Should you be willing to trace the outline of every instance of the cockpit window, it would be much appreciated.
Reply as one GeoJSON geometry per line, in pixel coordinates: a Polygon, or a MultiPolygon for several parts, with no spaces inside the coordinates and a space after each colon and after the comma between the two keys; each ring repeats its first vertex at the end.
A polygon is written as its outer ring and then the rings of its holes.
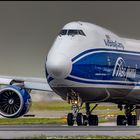
{"type": "Polygon", "coordinates": [[[76,35],[78,34],[77,30],[68,30],[68,35],[73,35],[71,36],[76,35]]]}
{"type": "Polygon", "coordinates": [[[79,34],[85,36],[86,36],[84,32],[81,30],[79,30],[79,34]]]}
{"type": "Polygon", "coordinates": [[[72,35],[70,36],[79,35],[86,36],[84,32],[81,30],[75,30],[69,29],[71,30],[67,30],[63,29],[65,30],[61,30],[59,34],[60,36],[65,35],[72,35]]]}
{"type": "Polygon", "coordinates": [[[67,30],[61,30],[59,34],[60,35],[66,35],[67,34],[67,30]]]}

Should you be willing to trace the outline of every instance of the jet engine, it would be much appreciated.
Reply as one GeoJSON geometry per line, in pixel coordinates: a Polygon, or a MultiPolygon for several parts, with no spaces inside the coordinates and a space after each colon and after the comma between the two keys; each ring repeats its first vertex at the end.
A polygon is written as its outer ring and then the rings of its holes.
{"type": "Polygon", "coordinates": [[[28,112],[29,109],[31,105],[31,97],[27,91],[27,90],[18,86],[12,85],[13,86],[9,86],[1,89],[0,92],[0,115],[1,115],[8,118],[16,118],[21,116],[28,112]]]}

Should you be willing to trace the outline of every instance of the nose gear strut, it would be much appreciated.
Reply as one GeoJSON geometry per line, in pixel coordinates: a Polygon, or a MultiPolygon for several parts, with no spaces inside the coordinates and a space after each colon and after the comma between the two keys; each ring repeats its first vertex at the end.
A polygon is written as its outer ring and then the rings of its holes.
{"type": "Polygon", "coordinates": [[[69,104],[70,102],[72,105],[72,109],[71,107],[72,112],[70,113],[68,113],[67,118],[67,123],[69,126],[73,126],[75,121],[76,121],[78,126],[83,125],[88,125],[86,124],[93,125],[98,125],[98,117],[97,115],[93,115],[91,114],[93,110],[97,107],[98,104],[96,104],[90,111],[90,103],[85,103],[86,110],[86,114],[84,116],[81,112],[80,114],[79,112],[82,107],[83,103],[78,95],[79,94],[77,94],[74,92],[71,93],[71,94],[67,96],[67,100],[69,104]]]}

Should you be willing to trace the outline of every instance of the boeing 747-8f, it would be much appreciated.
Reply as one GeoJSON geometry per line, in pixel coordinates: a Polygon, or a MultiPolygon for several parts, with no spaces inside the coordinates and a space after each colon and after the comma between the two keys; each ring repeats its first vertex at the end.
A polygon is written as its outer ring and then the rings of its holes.
{"type": "Polygon", "coordinates": [[[72,105],[72,110],[67,116],[67,122],[70,126],[74,125],[75,120],[78,125],[98,125],[98,116],[93,114],[92,112],[99,103],[104,102],[109,102],[117,104],[119,109],[124,111],[125,115],[118,115],[116,121],[117,119],[117,125],[137,125],[137,120],[136,115],[132,115],[132,111],[139,109],[140,99],[140,41],[132,39],[128,39],[120,37],[112,32],[106,29],[91,23],[76,21],[78,22],[72,22],[65,25],[60,32],[50,50],[46,59],[45,66],[46,76],[47,80],[42,79],[18,77],[0,76],[0,84],[6,86],[0,90],[0,113],[2,116],[11,118],[15,117],[19,117],[25,114],[29,110],[31,99],[29,92],[34,89],[35,90],[52,90],[62,98],[72,105]],[[85,114],[80,113],[80,109],[84,103],[86,107],[86,111],[85,114]],[[90,105],[93,104],[92,103],[96,104],[92,109],[90,105]]]}

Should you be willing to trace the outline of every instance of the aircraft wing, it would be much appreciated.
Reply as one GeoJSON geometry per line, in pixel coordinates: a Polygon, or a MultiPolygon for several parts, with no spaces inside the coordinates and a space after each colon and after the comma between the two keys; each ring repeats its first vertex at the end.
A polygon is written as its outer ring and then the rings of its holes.
{"type": "Polygon", "coordinates": [[[8,76],[4,76],[0,75],[0,85],[10,85],[15,84],[20,85],[27,89],[34,90],[50,91],[52,91],[52,90],[48,84],[46,79],[44,78],[40,78],[24,77],[20,77],[8,76]]]}

